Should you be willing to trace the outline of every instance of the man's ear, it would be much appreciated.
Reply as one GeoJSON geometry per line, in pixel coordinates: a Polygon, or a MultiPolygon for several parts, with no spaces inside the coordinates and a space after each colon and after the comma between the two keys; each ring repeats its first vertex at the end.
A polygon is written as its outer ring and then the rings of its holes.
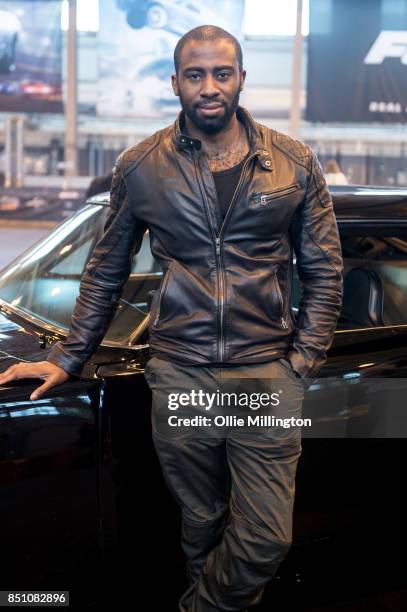
{"type": "Polygon", "coordinates": [[[171,80],[172,86],[175,96],[179,96],[179,92],[177,76],[176,74],[171,76],[171,80]]]}
{"type": "Polygon", "coordinates": [[[246,76],[246,72],[245,70],[241,70],[240,73],[240,89],[242,92],[245,82],[246,76]]]}

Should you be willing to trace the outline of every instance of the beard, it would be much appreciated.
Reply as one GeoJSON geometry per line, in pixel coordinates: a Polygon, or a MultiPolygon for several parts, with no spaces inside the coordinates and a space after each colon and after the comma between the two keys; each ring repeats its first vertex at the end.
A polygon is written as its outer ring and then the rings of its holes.
{"type": "Polygon", "coordinates": [[[182,109],[186,116],[190,119],[194,126],[202,132],[209,134],[215,134],[220,132],[227,126],[237,109],[239,103],[240,93],[240,89],[238,89],[234,98],[229,104],[224,102],[223,107],[224,111],[222,115],[218,117],[200,117],[197,112],[202,103],[198,103],[193,105],[188,105],[183,98],[181,92],[179,94],[180,101],[182,109]]]}

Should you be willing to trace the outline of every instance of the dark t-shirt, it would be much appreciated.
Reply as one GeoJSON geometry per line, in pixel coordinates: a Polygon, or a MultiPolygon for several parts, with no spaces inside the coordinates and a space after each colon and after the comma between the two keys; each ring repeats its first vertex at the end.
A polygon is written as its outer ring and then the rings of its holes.
{"type": "Polygon", "coordinates": [[[222,217],[222,221],[226,215],[228,209],[239,180],[243,166],[249,154],[249,152],[237,165],[222,171],[212,173],[215,183],[222,217]]]}

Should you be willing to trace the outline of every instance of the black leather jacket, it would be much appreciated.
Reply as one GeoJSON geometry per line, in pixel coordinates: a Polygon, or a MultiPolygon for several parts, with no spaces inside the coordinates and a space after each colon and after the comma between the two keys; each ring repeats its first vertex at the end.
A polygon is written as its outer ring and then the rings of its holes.
{"type": "Polygon", "coordinates": [[[283,357],[289,360],[294,371],[303,378],[314,375],[326,358],[340,311],[342,294],[342,264],[340,243],[331,199],[317,157],[307,145],[257,123],[245,109],[238,107],[238,117],[247,129],[251,150],[226,216],[222,224],[214,181],[199,141],[182,133],[183,113],[179,115],[175,123],[124,152],[116,164],[111,193],[111,210],[103,235],[96,246],[83,276],[68,338],[54,345],[47,359],[73,374],[79,375],[83,365],[100,343],[112,318],[124,284],[130,272],[131,256],[140,246],[145,229],[149,227],[152,252],[165,271],[160,288],[154,295],[150,317],[150,352],[186,364],[230,364],[264,362],[283,357]],[[297,322],[293,319],[291,307],[292,268],[293,248],[303,289],[297,322]]]}

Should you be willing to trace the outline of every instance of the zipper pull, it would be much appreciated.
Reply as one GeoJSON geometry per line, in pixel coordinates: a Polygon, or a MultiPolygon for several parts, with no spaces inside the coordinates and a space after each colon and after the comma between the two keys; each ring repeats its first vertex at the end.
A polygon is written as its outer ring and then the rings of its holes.
{"type": "Polygon", "coordinates": [[[216,253],[219,257],[220,253],[220,238],[218,237],[216,237],[216,253]]]}
{"type": "Polygon", "coordinates": [[[286,322],[284,317],[281,317],[281,321],[283,328],[288,329],[288,324],[286,322]]]}

